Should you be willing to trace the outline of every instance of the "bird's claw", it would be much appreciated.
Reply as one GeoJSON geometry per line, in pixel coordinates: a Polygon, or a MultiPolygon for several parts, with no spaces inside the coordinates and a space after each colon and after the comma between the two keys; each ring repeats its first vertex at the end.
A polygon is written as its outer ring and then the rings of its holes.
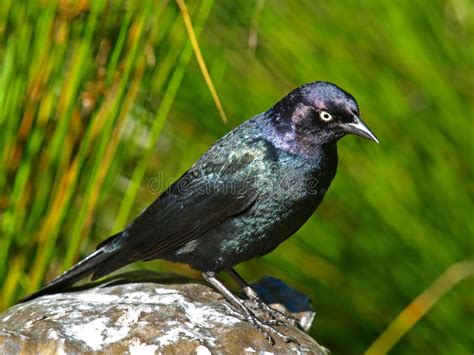
{"type": "Polygon", "coordinates": [[[268,321],[274,325],[278,325],[295,326],[300,327],[299,321],[295,317],[288,315],[269,306],[263,301],[260,299],[249,299],[244,301],[246,306],[252,309],[257,310],[261,310],[266,314],[269,319],[268,321]]]}
{"type": "Polygon", "coordinates": [[[223,302],[222,305],[224,307],[226,314],[247,322],[253,327],[257,330],[267,339],[270,344],[274,345],[275,341],[273,337],[280,339],[283,343],[293,343],[299,345],[295,338],[290,337],[272,327],[278,325],[285,325],[285,323],[277,319],[261,320],[256,316],[248,309],[242,313],[237,311],[227,303],[223,302]]]}
{"type": "Polygon", "coordinates": [[[283,325],[287,325],[281,320],[272,318],[267,320],[260,320],[248,307],[243,300],[239,300],[242,301],[241,306],[242,312],[238,311],[233,307],[226,302],[218,302],[223,307],[226,314],[247,322],[254,328],[260,332],[267,340],[271,345],[275,344],[274,336],[284,343],[294,343],[299,346],[300,345],[297,340],[292,337],[286,335],[274,328],[274,326],[283,325]]]}
{"type": "Polygon", "coordinates": [[[226,314],[247,322],[253,327],[257,330],[273,345],[275,344],[274,337],[276,337],[283,342],[288,343],[292,342],[299,346],[299,343],[292,337],[287,336],[282,333],[274,328],[272,326],[281,325],[285,325],[285,323],[280,320],[276,319],[271,319],[263,321],[253,314],[250,310],[246,310],[246,312],[238,312],[231,306],[225,302],[219,303],[221,304],[226,314]]]}
{"type": "Polygon", "coordinates": [[[255,316],[249,312],[249,314],[245,314],[246,320],[256,329],[273,345],[275,344],[274,336],[283,342],[286,343],[294,342],[297,345],[301,345],[292,337],[287,336],[276,329],[270,325],[260,320],[255,316]]]}

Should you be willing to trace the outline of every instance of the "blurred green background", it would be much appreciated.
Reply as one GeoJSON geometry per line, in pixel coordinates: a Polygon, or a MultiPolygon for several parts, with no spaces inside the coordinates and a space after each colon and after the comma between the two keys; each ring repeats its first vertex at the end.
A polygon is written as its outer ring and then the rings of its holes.
{"type": "MultiPolygon", "coordinates": [[[[174,1],[26,1],[0,0],[0,310],[7,307],[92,251],[97,243],[125,226],[166,187],[166,182],[181,175],[215,140],[243,121],[266,109],[299,84],[317,80],[333,81],[357,98],[364,119],[380,139],[380,145],[350,136],[339,143],[340,164],[335,181],[314,217],[294,236],[269,255],[237,267],[250,282],[270,273],[311,296],[318,314],[310,334],[336,354],[362,354],[400,312],[452,264],[473,258],[473,105],[474,3],[468,0],[264,1],[187,1],[194,28],[211,77],[230,122],[223,123],[197,63],[179,8],[174,1]]],[[[434,297],[434,307],[392,348],[395,354],[472,354],[474,347],[474,290],[471,278],[455,284],[440,282],[448,291],[444,297],[434,297]]],[[[134,266],[197,275],[185,267],[158,261],[134,266]]]]}

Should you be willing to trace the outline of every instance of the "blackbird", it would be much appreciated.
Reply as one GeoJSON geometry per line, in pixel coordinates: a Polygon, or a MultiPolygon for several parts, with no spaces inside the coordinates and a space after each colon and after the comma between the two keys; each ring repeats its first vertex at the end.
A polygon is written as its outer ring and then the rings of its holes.
{"type": "Polygon", "coordinates": [[[347,134],[354,134],[378,142],[376,137],[360,118],[358,105],[354,97],[334,84],[327,82],[312,82],[296,88],[268,110],[246,121],[221,138],[187,171],[121,232],[110,237],[98,245],[97,250],[25,300],[61,291],[89,274],[95,280],[133,262],[160,259],[186,264],[202,273],[204,279],[217,289],[233,306],[232,312],[236,312],[271,340],[273,335],[286,342],[293,340],[274,328],[273,324],[295,323],[294,319],[270,308],[234,270],[236,264],[270,252],[299,229],[319,206],[336,173],[338,161],[336,142],[347,134]],[[225,271],[237,282],[247,296],[250,304],[230,292],[215,276],[219,271],[225,271]],[[270,317],[267,321],[255,316],[255,308],[263,309],[270,317]]]}

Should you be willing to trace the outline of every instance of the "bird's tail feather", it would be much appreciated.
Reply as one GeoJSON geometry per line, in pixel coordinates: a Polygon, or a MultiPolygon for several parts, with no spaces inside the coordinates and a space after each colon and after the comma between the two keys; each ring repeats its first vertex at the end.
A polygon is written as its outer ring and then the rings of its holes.
{"type": "Polygon", "coordinates": [[[98,272],[108,260],[114,256],[118,252],[117,248],[109,247],[109,245],[105,245],[87,257],[56,278],[39,290],[22,300],[20,302],[25,302],[44,295],[53,294],[61,291],[83,278],[91,274],[98,272]]]}

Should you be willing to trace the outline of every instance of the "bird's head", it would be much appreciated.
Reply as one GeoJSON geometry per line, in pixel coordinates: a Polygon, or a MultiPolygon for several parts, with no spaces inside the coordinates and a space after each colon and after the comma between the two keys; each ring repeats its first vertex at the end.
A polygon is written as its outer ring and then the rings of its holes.
{"type": "Polygon", "coordinates": [[[313,82],[302,86],[291,92],[272,108],[273,123],[278,130],[291,131],[295,138],[304,144],[321,144],[334,143],[347,134],[354,134],[374,141],[378,143],[378,139],[361,119],[357,103],[353,96],[332,83],[324,82],[313,82]]]}

